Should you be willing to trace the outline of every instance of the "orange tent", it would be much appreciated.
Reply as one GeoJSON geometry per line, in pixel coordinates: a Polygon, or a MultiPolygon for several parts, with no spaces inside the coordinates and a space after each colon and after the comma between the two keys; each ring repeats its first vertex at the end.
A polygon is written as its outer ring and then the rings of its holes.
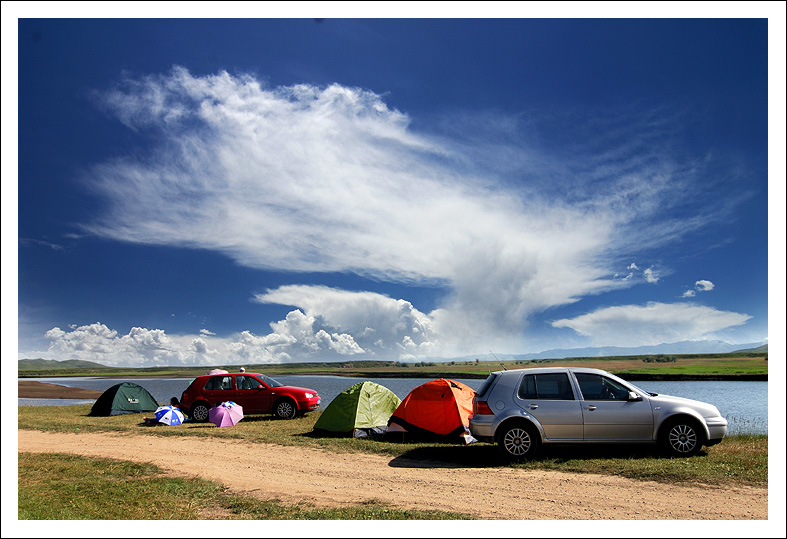
{"type": "Polygon", "coordinates": [[[475,441],[469,434],[469,417],[472,413],[472,402],[475,392],[472,388],[459,382],[445,379],[438,379],[423,384],[413,389],[401,403],[392,415],[388,423],[390,432],[400,430],[416,433],[428,433],[443,436],[464,436],[466,442],[475,441]]]}

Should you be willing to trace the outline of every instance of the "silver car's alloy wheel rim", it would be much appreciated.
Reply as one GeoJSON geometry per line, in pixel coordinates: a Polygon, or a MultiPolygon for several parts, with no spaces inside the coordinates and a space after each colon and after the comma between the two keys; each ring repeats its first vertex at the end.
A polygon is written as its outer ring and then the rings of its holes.
{"type": "Polygon", "coordinates": [[[690,453],[695,447],[698,442],[696,433],[694,429],[687,425],[677,425],[670,430],[669,439],[670,446],[678,453],[690,453]]]}
{"type": "Polygon", "coordinates": [[[506,451],[510,454],[516,456],[521,456],[527,453],[530,449],[532,443],[528,432],[522,428],[513,428],[506,432],[504,439],[504,446],[506,451]]]}
{"type": "Polygon", "coordinates": [[[277,410],[279,417],[291,417],[293,413],[293,408],[291,404],[287,402],[283,402],[278,405],[277,410]]]}

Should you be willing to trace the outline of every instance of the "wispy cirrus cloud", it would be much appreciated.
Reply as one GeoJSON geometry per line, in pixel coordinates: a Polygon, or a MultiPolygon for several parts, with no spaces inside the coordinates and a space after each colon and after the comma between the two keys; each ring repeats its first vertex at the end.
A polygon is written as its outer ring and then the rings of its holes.
{"type": "Polygon", "coordinates": [[[687,303],[668,304],[652,302],[645,305],[624,305],[604,308],[570,319],[555,320],[552,325],[557,328],[569,328],[584,336],[589,337],[593,345],[608,346],[627,346],[652,345],[668,342],[675,342],[708,338],[717,332],[743,324],[752,317],[745,314],[723,311],[710,307],[687,303]]]}
{"type": "MultiPolygon", "coordinates": [[[[592,295],[635,284],[613,275],[619,259],[705,226],[717,210],[681,215],[681,206],[690,203],[670,195],[675,188],[688,193],[697,164],[665,158],[664,142],[676,125],[672,111],[628,112],[610,116],[549,118],[501,118],[497,114],[455,116],[455,122],[436,122],[433,130],[412,130],[408,115],[388,107],[380,94],[334,84],[323,88],[304,84],[269,89],[250,75],[195,76],[179,66],[167,74],[126,79],[116,90],[95,94],[98,102],[126,126],[159,142],[146,153],[107,161],[91,168],[84,181],[105,201],[104,213],[83,226],[91,234],[128,242],[195,247],[223,252],[245,266],[295,272],[349,272],[389,281],[438,284],[447,291],[439,307],[430,313],[408,313],[430,329],[427,333],[392,332],[377,347],[401,355],[404,341],[414,353],[459,353],[479,344],[512,347],[522,344],[530,315],[592,295]],[[576,122],[555,140],[535,132],[551,121],[576,122]]],[[[329,349],[338,354],[373,350],[364,328],[338,306],[367,307],[367,316],[402,322],[393,303],[403,300],[311,287],[288,287],[257,296],[259,301],[295,305],[307,320],[285,320],[272,332],[285,344],[294,338],[306,349],[329,349]],[[298,323],[314,328],[325,322],[324,333],[295,330],[298,323]]],[[[249,334],[237,352],[274,344],[249,334]]],[[[659,277],[651,268],[643,276],[655,284],[659,277]]]]}

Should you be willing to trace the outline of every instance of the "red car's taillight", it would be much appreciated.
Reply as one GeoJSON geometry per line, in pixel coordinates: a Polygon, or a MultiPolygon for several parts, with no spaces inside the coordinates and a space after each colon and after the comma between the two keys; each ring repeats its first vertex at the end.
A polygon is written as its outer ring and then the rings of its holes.
{"type": "Polygon", "coordinates": [[[493,413],[487,402],[488,401],[474,401],[474,415],[493,415],[493,413]]]}

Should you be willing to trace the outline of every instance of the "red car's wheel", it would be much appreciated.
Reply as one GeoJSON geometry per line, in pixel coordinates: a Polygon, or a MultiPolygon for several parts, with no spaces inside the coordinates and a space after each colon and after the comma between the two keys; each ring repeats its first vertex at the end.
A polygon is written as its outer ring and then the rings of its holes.
{"type": "Polygon", "coordinates": [[[193,405],[190,411],[190,415],[192,419],[196,421],[203,422],[207,420],[209,415],[209,408],[207,404],[200,402],[193,405]]]}
{"type": "Polygon", "coordinates": [[[282,399],[277,401],[274,407],[274,412],[277,417],[281,419],[292,419],[296,416],[297,412],[297,408],[294,402],[290,399],[282,399]]]}

